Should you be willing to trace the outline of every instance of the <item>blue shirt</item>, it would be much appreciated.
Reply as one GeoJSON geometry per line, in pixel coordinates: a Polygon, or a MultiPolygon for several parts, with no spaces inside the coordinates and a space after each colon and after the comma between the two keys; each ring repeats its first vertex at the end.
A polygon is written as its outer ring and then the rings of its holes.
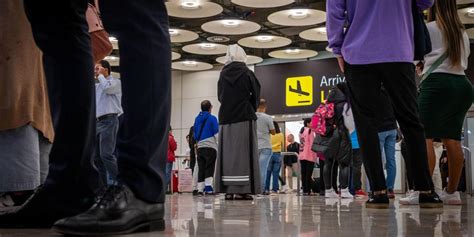
{"type": "Polygon", "coordinates": [[[99,83],[96,84],[96,117],[98,118],[103,115],[110,114],[115,114],[119,115],[123,113],[123,110],[121,104],[121,95],[122,97],[121,88],[121,81],[112,77],[110,74],[106,79],[103,75],[99,75],[98,78],[99,83]]]}
{"type": "Polygon", "coordinates": [[[197,142],[198,148],[212,148],[217,150],[217,140],[216,136],[219,131],[219,126],[217,118],[208,112],[200,112],[200,114],[196,117],[194,125],[194,137],[197,142]],[[204,126],[201,133],[201,127],[204,125],[204,126]]]}

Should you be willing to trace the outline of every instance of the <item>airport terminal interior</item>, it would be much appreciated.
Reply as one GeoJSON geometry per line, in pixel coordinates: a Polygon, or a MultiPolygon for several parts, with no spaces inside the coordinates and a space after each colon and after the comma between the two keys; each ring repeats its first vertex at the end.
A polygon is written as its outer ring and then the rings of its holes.
{"type": "MultiPolygon", "coordinates": [[[[162,14],[164,10],[154,5],[150,8],[162,12],[141,17],[115,9],[124,16],[107,14],[111,0],[90,0],[86,15],[93,48],[95,83],[95,103],[80,94],[56,94],[52,91],[70,88],[47,77],[61,71],[49,72],[47,64],[58,63],[59,52],[48,54],[49,46],[41,45],[41,27],[35,25],[34,4],[25,0],[26,15],[17,13],[10,0],[0,8],[0,50],[8,51],[3,34],[21,34],[1,21],[18,16],[27,24],[28,32],[44,52],[45,79],[30,85],[42,89],[33,92],[31,107],[43,108],[30,113],[48,113],[21,125],[21,134],[36,130],[21,141],[11,140],[21,135],[8,121],[22,119],[6,113],[21,110],[1,108],[8,98],[0,94],[0,121],[0,143],[0,220],[0,237],[32,236],[42,237],[70,235],[95,236],[103,235],[192,237],[235,236],[307,237],[312,236],[474,236],[474,108],[471,97],[474,77],[474,57],[468,57],[474,42],[474,0],[434,0],[437,7],[430,8],[433,0],[394,0],[404,2],[388,9],[378,0],[155,0],[156,5],[164,3],[169,19],[170,48],[152,43],[156,39],[167,45],[161,34],[149,34],[150,39],[132,47],[141,47],[139,57],[130,55],[130,41],[141,37],[147,30],[132,29],[125,33],[107,27],[111,17],[117,19],[127,16],[137,19],[137,28],[147,20],[162,14]],[[164,216],[126,230],[106,232],[108,224],[82,228],[61,221],[31,228],[26,225],[14,225],[26,220],[12,214],[31,204],[52,182],[54,174],[58,174],[59,153],[68,151],[82,154],[81,168],[88,151],[94,158],[90,163],[97,172],[97,180],[107,188],[98,196],[92,208],[116,210],[96,218],[114,218],[127,205],[158,203],[164,210],[164,216]],[[373,43],[384,36],[368,37],[357,41],[358,31],[366,34],[394,26],[397,14],[413,19],[419,16],[410,9],[404,16],[400,8],[412,9],[418,3],[421,16],[427,23],[433,49],[421,59],[409,61],[406,68],[389,68],[390,49],[400,55],[417,47],[418,41],[401,42],[387,38],[385,42],[373,43]],[[397,73],[407,68],[416,82],[418,93],[392,90],[405,82],[379,83],[377,96],[388,95],[388,103],[367,97],[371,81],[357,89],[356,76],[377,80],[382,77],[398,81],[397,73]],[[88,123],[75,122],[84,130],[94,127],[89,143],[94,151],[76,148],[86,138],[69,139],[60,129],[72,129],[80,136],[87,136],[60,121],[70,119],[68,106],[56,104],[58,100],[69,100],[88,123]],[[425,128],[427,141],[413,135],[414,124],[402,114],[411,113],[407,100],[420,107],[420,129],[425,128]],[[365,108],[391,108],[387,116],[372,120],[389,128],[382,130],[366,120],[365,108]],[[110,49],[96,61],[95,37],[105,37],[94,32],[106,32],[110,49]],[[454,92],[447,89],[432,97],[433,90],[449,84],[438,81],[445,80],[462,81],[471,98],[464,95],[460,85],[454,92]],[[463,43],[445,45],[449,24],[460,23],[463,28],[457,36],[463,43]],[[143,162],[133,161],[133,152],[152,152],[155,160],[143,162]],[[84,115],[89,112],[73,96],[96,106],[96,115],[91,119],[84,115]],[[91,32],[90,14],[103,18],[98,31],[91,32]],[[454,124],[439,121],[459,117],[453,136],[441,137],[454,124]],[[370,59],[380,60],[381,66],[375,69],[356,67],[370,59]],[[339,134],[337,147],[323,143],[330,132],[339,134]],[[447,67],[440,71],[448,61],[463,67],[452,75],[447,67]],[[23,189],[9,184],[38,176],[23,189]],[[22,167],[29,176],[16,178],[14,167],[22,167]],[[376,147],[378,161],[365,161],[364,154],[373,155],[376,147]],[[159,87],[161,96],[140,97],[159,87]],[[366,27],[355,25],[368,19],[379,22],[366,27]],[[172,55],[141,57],[147,53],[168,52],[172,55]],[[135,79],[132,74],[155,80],[157,84],[135,79]],[[144,67],[136,70],[122,65],[135,63],[144,67]],[[366,7],[367,17],[352,13],[366,7]],[[368,72],[383,71],[382,76],[367,76],[368,72]],[[153,177],[155,182],[135,183],[145,178],[153,177]],[[467,108],[457,114],[447,113],[463,106],[467,108]],[[153,230],[152,225],[163,221],[165,225],[153,230]],[[462,52],[443,52],[459,46],[462,52]],[[416,188],[430,182],[430,190],[416,188]],[[131,194],[138,202],[126,204],[131,194]],[[435,15],[438,26],[428,23],[435,15]],[[141,98],[141,104],[131,101],[134,96],[141,98]],[[376,53],[351,53],[359,49],[376,53]],[[346,98],[339,104],[337,92],[346,98]],[[438,83],[429,88],[428,83],[437,79],[438,83]],[[436,106],[447,102],[446,110],[436,106]],[[373,181],[382,174],[386,180],[373,181]],[[35,163],[37,168],[19,162],[35,163]],[[26,155],[36,149],[35,157],[26,155]],[[341,54],[347,62],[341,66],[341,54]],[[144,126],[126,126],[133,122],[144,126]],[[443,4],[454,8],[440,9],[443,4]],[[16,157],[29,156],[22,161],[16,157]]],[[[71,168],[66,171],[75,173],[78,190],[83,188],[86,169],[71,168]]],[[[396,37],[403,37],[403,29],[387,30],[396,37]]],[[[154,30],[168,29],[161,17],[154,30]]],[[[70,86],[81,90],[91,85],[77,83],[70,86]]],[[[4,66],[9,59],[0,59],[0,71],[7,71],[4,66]]],[[[0,93],[6,94],[8,82],[0,88],[0,93]]],[[[15,90],[27,93],[29,85],[15,90]]],[[[402,64],[397,58],[392,65],[402,64]]],[[[130,11],[138,11],[138,3],[130,11]]],[[[77,73],[71,65],[69,73],[77,73]]]]}

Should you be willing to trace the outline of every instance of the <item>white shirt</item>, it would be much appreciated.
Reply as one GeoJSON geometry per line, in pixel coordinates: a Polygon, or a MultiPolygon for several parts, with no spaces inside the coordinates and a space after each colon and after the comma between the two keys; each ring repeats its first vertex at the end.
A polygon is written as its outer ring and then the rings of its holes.
{"type": "MultiPolygon", "coordinates": [[[[448,50],[445,46],[442,33],[435,21],[426,24],[430,35],[432,46],[432,51],[424,57],[425,62],[424,67],[423,74],[427,72],[427,71],[438,58],[448,50]]],[[[465,71],[468,65],[468,59],[470,52],[470,43],[469,38],[466,32],[463,32],[463,41],[464,49],[461,53],[461,63],[459,66],[453,67],[450,62],[449,58],[444,61],[433,73],[446,73],[458,75],[465,75],[465,71]]]]}
{"type": "Polygon", "coordinates": [[[107,79],[102,75],[98,76],[99,83],[96,84],[96,117],[98,118],[103,115],[110,114],[117,114],[119,115],[123,113],[121,102],[121,81],[112,77],[112,75],[108,75],[107,79]]]}

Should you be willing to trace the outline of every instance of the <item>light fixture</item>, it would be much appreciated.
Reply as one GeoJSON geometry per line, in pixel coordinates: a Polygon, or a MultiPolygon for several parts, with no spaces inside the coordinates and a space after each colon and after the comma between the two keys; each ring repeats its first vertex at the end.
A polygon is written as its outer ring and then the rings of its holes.
{"type": "Polygon", "coordinates": [[[119,59],[118,57],[114,56],[106,56],[104,59],[104,60],[115,61],[119,59]]]}
{"type": "Polygon", "coordinates": [[[318,33],[326,35],[327,33],[327,28],[325,27],[321,27],[316,29],[318,32],[318,33]]]}
{"type": "Polygon", "coordinates": [[[241,23],[237,20],[223,20],[222,23],[224,27],[230,28],[234,28],[239,26],[240,24],[241,23]]]}
{"type": "Polygon", "coordinates": [[[272,41],[273,39],[273,37],[272,36],[268,36],[265,35],[261,36],[257,36],[256,41],[262,43],[267,43],[272,41]]]}
{"type": "Polygon", "coordinates": [[[183,61],[182,64],[187,67],[195,67],[199,64],[195,61],[183,61]]]}
{"type": "Polygon", "coordinates": [[[199,9],[200,6],[198,1],[196,0],[183,0],[181,3],[181,7],[186,10],[194,10],[199,9]]]}
{"type": "Polygon", "coordinates": [[[289,17],[296,20],[303,19],[307,17],[308,17],[308,10],[306,9],[295,9],[290,11],[289,17]]]}
{"type": "Polygon", "coordinates": [[[113,43],[118,42],[117,38],[116,38],[112,36],[110,36],[109,39],[109,41],[113,43]]]}
{"type": "Polygon", "coordinates": [[[200,47],[202,50],[211,51],[216,49],[216,45],[215,44],[207,43],[202,43],[201,45],[200,43],[200,47]]]}
{"type": "Polygon", "coordinates": [[[301,50],[300,52],[300,49],[287,49],[286,48],[285,53],[291,55],[295,55],[300,54],[301,50]]]}
{"type": "Polygon", "coordinates": [[[474,18],[474,8],[469,8],[467,11],[467,16],[473,18],[474,18]]]}
{"type": "Polygon", "coordinates": [[[170,36],[174,37],[179,35],[179,30],[175,29],[169,29],[169,32],[170,36]]]}

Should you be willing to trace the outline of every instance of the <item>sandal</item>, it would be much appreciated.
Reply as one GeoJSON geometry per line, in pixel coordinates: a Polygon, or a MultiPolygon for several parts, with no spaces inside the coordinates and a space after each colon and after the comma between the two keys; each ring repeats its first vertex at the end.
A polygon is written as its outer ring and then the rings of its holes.
{"type": "Polygon", "coordinates": [[[235,194],[234,200],[253,200],[253,197],[249,194],[235,194]]]}
{"type": "Polygon", "coordinates": [[[234,194],[225,194],[225,200],[234,200],[234,194]]]}

